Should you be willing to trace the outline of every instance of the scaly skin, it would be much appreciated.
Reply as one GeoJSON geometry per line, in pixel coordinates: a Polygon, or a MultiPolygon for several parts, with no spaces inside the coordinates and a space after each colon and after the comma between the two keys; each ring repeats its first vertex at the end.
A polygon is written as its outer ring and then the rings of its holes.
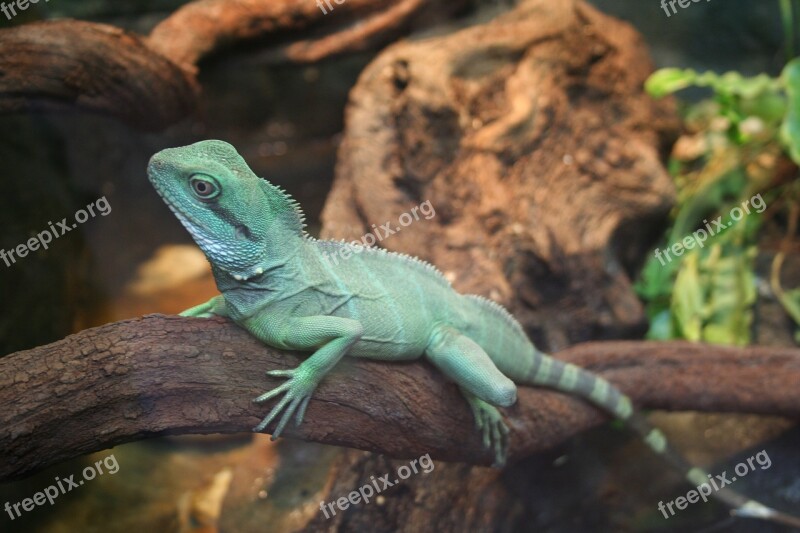
{"type": "MultiPolygon", "coordinates": [[[[278,421],[271,438],[279,436],[292,418],[300,425],[309,400],[321,380],[344,356],[403,362],[424,357],[458,385],[472,411],[485,446],[494,451],[496,466],[505,462],[509,431],[497,407],[507,407],[516,402],[516,383],[547,386],[579,396],[630,424],[656,452],[670,457],[695,485],[705,480],[705,472],[692,468],[667,447],[665,437],[634,412],[630,400],[606,380],[536,350],[517,321],[502,307],[479,296],[458,294],[435,268],[415,258],[371,248],[360,248],[341,242],[315,240],[305,233],[302,211],[285,192],[255,175],[231,145],[221,141],[204,141],[190,146],[164,150],[153,156],[147,171],[152,184],[208,257],[221,295],[181,314],[194,317],[227,316],[270,347],[313,353],[295,369],[271,371],[267,375],[289,378],[283,384],[253,400],[260,403],[284,395],[254,430],[263,431],[274,421],[278,421]],[[343,247],[352,249],[349,259],[329,260],[343,247]]],[[[715,493],[741,515],[791,519],[729,490],[715,493]]]]}

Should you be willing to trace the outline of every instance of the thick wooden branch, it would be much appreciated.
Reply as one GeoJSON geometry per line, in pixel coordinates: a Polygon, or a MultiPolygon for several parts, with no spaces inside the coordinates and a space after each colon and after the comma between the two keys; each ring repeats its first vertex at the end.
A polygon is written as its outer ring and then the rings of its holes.
{"type": "Polygon", "coordinates": [[[464,5],[467,0],[348,0],[326,14],[311,0],[198,0],[182,7],[161,23],[145,38],[109,25],[70,20],[49,21],[0,30],[0,113],[34,110],[69,110],[90,111],[113,115],[136,127],[148,130],[162,129],[188,115],[198,104],[197,64],[203,57],[236,44],[261,39],[269,52],[265,57],[272,61],[308,62],[389,42],[416,16],[421,20],[424,8],[450,13],[464,5]]]}
{"type": "MultiPolygon", "coordinates": [[[[390,33],[432,0],[348,0],[341,4],[331,1],[332,10],[324,0],[320,8],[314,0],[199,0],[185,5],[156,27],[148,38],[151,47],[188,69],[193,69],[204,56],[233,44],[270,35],[280,35],[292,30],[293,41],[298,40],[296,35],[313,34],[308,39],[280,48],[281,54],[273,54],[288,60],[300,62],[314,61],[340,53],[360,49],[361,45],[377,35],[384,35],[387,39],[394,36],[390,33]]],[[[457,0],[457,6],[465,3],[457,0]]]]}
{"type": "MultiPolygon", "coordinates": [[[[250,399],[282,382],[263,375],[266,370],[295,367],[303,356],[267,348],[232,323],[222,319],[203,320],[153,315],[86,330],[55,343],[0,358],[0,428],[0,480],[15,479],[60,461],[122,443],[162,435],[248,432],[271,407],[253,405],[250,399]]],[[[286,430],[289,437],[380,452],[398,458],[417,457],[426,453],[440,460],[487,464],[492,461],[474,430],[470,412],[455,386],[427,363],[385,363],[345,358],[321,384],[309,405],[304,424],[286,430]]],[[[781,348],[732,348],[684,343],[624,342],[592,342],[568,349],[558,355],[607,377],[647,408],[729,411],[800,416],[800,350],[781,348]]],[[[521,387],[517,405],[505,410],[511,429],[511,460],[554,446],[577,433],[604,421],[606,416],[581,401],[552,391],[521,387]]]]}
{"type": "Polygon", "coordinates": [[[194,109],[198,90],[195,81],[169,60],[148,48],[137,35],[109,25],[69,20],[60,20],[27,25],[0,31],[0,113],[34,110],[63,111],[89,111],[113,115],[134,126],[144,129],[157,129],[181,119],[194,109]]]}

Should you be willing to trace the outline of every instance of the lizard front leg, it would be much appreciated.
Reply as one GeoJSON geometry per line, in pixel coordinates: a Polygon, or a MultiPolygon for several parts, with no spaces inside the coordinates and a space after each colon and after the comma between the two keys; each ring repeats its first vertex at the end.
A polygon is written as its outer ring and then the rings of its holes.
{"type": "Polygon", "coordinates": [[[283,415],[272,435],[272,441],[279,436],[294,414],[296,425],[301,423],[311,395],[321,380],[362,336],[363,328],[360,322],[352,319],[330,316],[316,316],[290,319],[280,322],[275,320],[275,315],[251,318],[244,322],[245,328],[268,345],[285,349],[304,350],[317,349],[314,353],[295,369],[268,371],[268,375],[276,377],[289,377],[288,381],[253,400],[257,403],[265,402],[280,394],[286,392],[283,397],[253,430],[257,432],[263,431],[278,415],[285,408],[283,415]]]}
{"type": "Polygon", "coordinates": [[[225,301],[222,295],[218,295],[204,303],[185,310],[179,316],[205,318],[216,316],[228,317],[229,315],[225,301]]]}

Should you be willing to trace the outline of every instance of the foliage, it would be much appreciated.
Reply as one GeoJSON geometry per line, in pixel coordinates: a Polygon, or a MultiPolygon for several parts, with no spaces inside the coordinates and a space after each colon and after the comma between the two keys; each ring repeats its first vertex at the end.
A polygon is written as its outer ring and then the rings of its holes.
{"type": "MultiPolygon", "coordinates": [[[[712,236],[702,246],[689,247],[679,256],[673,254],[668,262],[653,256],[645,265],[637,289],[646,302],[651,325],[648,337],[658,339],[683,338],[696,341],[743,345],[749,343],[753,305],[756,298],[754,266],[758,230],[765,210],[751,211],[737,222],[731,218],[731,210],[760,194],[770,210],[782,204],[796,213],[799,199],[797,182],[782,183],[778,176],[788,157],[800,166],[800,59],[794,59],[786,65],[780,77],[774,78],[764,74],[747,78],[736,72],[721,74],[669,68],[656,71],[646,83],[646,90],[655,97],[662,97],[692,86],[711,89],[712,97],[688,107],[685,118],[687,134],[676,143],[670,163],[678,191],[678,202],[673,214],[673,224],[662,246],[667,248],[683,240],[697,229],[710,228],[708,222],[720,216],[726,229],[712,236]]],[[[800,325],[800,289],[784,292],[777,281],[781,270],[773,265],[773,291],[795,321],[800,325]]],[[[781,253],[776,261],[784,260],[781,253]]]]}

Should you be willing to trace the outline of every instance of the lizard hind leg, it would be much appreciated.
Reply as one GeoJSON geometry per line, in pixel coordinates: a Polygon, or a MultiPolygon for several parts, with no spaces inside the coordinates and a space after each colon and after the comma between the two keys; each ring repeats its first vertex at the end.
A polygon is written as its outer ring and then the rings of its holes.
{"type": "Polygon", "coordinates": [[[505,463],[506,455],[508,430],[496,406],[511,406],[516,400],[516,385],[496,367],[487,353],[475,342],[450,326],[436,326],[425,351],[426,358],[449,378],[456,382],[470,405],[478,428],[482,435],[484,446],[495,452],[495,467],[505,463]]]}
{"type": "Polygon", "coordinates": [[[484,447],[493,450],[495,455],[495,460],[492,466],[497,467],[501,467],[505,465],[507,455],[509,430],[497,408],[487,403],[466,390],[461,389],[462,393],[469,404],[472,411],[476,426],[482,436],[484,447]]]}

